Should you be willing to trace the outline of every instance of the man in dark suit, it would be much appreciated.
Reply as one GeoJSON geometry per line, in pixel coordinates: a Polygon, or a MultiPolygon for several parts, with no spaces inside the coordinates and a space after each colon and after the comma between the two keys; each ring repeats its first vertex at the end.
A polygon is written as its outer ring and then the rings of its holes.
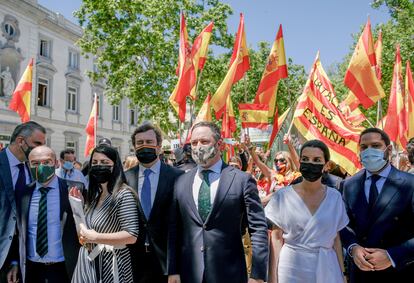
{"type": "MultiPolygon", "coordinates": [[[[79,243],[71,207],[69,202],[67,181],[56,176],[55,171],[58,163],[54,151],[46,146],[39,146],[32,150],[29,156],[30,170],[35,181],[24,188],[16,190],[17,221],[19,232],[19,249],[20,265],[24,283],[66,283],[70,282],[77,260],[79,249],[79,243]]],[[[82,184],[71,180],[72,187],[82,184]]]]}
{"type": "Polygon", "coordinates": [[[161,149],[162,138],[161,133],[157,128],[152,125],[147,123],[140,126],[136,129],[132,135],[132,144],[134,145],[139,163],[138,165],[125,172],[128,185],[137,191],[138,199],[139,223],[139,236],[136,244],[131,247],[135,282],[140,283],[158,283],[167,282],[167,247],[168,221],[170,206],[172,201],[174,184],[176,177],[184,172],[171,167],[160,161],[159,156],[161,149]]]}
{"type": "Polygon", "coordinates": [[[268,248],[267,225],[255,182],[251,175],[229,166],[222,161],[220,149],[222,142],[220,135],[220,130],[215,124],[208,122],[200,122],[193,127],[191,137],[192,155],[198,166],[177,179],[175,184],[174,199],[171,215],[168,254],[169,282],[197,283],[258,282],[265,282],[267,277],[268,248]],[[248,277],[242,240],[242,236],[247,226],[250,234],[252,245],[252,263],[250,279],[248,277]]]}
{"type": "Polygon", "coordinates": [[[10,258],[18,256],[18,238],[15,234],[16,220],[16,214],[15,191],[18,188],[22,188],[31,181],[30,173],[26,163],[28,155],[32,149],[45,143],[45,136],[46,132],[45,128],[35,122],[32,121],[18,125],[11,134],[10,144],[7,148],[0,152],[0,241],[0,283],[6,282],[6,275],[10,268],[14,266],[11,280],[16,281],[18,261],[12,262],[10,258]]]}
{"type": "Polygon", "coordinates": [[[376,128],[368,128],[361,133],[359,144],[360,150],[360,159],[365,168],[352,177],[345,180],[341,185],[344,200],[350,221],[347,227],[341,231],[341,238],[349,256],[352,257],[351,264],[349,268],[351,282],[355,283],[384,282],[412,282],[414,277],[414,176],[399,170],[392,166],[389,162],[392,150],[389,138],[385,132],[376,128]]]}

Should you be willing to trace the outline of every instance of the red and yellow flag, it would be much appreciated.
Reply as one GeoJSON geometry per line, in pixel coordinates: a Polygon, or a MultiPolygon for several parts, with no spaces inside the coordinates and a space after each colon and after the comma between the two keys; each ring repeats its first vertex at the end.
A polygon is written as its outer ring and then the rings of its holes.
{"type": "Polygon", "coordinates": [[[272,118],[275,112],[276,102],[276,98],[278,83],[280,79],[288,77],[288,73],[287,68],[283,36],[282,25],[280,25],[276,38],[274,42],[270,53],[268,57],[266,66],[259,85],[254,102],[254,103],[259,104],[269,104],[269,109],[268,116],[272,118]]]}
{"type": "Polygon", "coordinates": [[[210,22],[202,31],[197,37],[194,41],[192,49],[192,56],[195,69],[196,67],[196,73],[197,71],[198,70],[202,70],[207,59],[207,55],[209,42],[212,34],[212,30],[214,26],[214,22],[210,22]]]}
{"type": "Polygon", "coordinates": [[[376,60],[373,40],[369,18],[361,36],[356,46],[355,50],[351,59],[344,79],[344,83],[353,93],[358,99],[365,109],[370,107],[381,98],[385,97],[385,94],[376,75],[375,69],[376,65],[376,60]]]}
{"type": "Polygon", "coordinates": [[[358,148],[359,134],[363,128],[359,127],[355,127],[348,123],[346,119],[338,109],[338,102],[332,86],[317,56],[309,79],[301,96],[294,115],[294,124],[298,131],[306,140],[317,139],[323,141],[330,149],[331,156],[332,160],[341,165],[348,173],[353,174],[361,167],[358,155],[358,148]]]}
{"type": "Polygon", "coordinates": [[[268,148],[270,149],[271,148],[276,137],[281,128],[282,125],[288,114],[290,110],[290,106],[282,115],[277,118],[279,119],[275,119],[274,118],[272,131],[270,136],[268,148]]]}
{"type": "Polygon", "coordinates": [[[86,139],[85,150],[84,155],[85,157],[89,156],[95,147],[96,145],[96,140],[97,120],[97,95],[95,94],[94,100],[90,115],[85,130],[87,136],[86,139]]]}
{"type": "Polygon", "coordinates": [[[23,123],[30,121],[31,103],[32,86],[33,66],[33,57],[29,62],[29,63],[25,70],[14,91],[8,108],[18,113],[23,123]]]}
{"type": "Polygon", "coordinates": [[[244,18],[242,13],[240,16],[240,21],[231,59],[230,63],[230,67],[223,81],[212,98],[211,103],[216,113],[216,118],[219,119],[223,114],[225,110],[227,98],[230,94],[231,88],[244,74],[250,67],[247,46],[245,37],[244,24],[244,18]]]}
{"type": "Polygon", "coordinates": [[[190,43],[189,45],[184,13],[181,14],[180,33],[179,56],[179,76],[177,84],[174,90],[169,99],[170,102],[177,113],[180,121],[184,122],[186,110],[186,97],[191,95],[191,91],[195,86],[196,82],[195,69],[192,61],[190,43]]]}
{"type": "Polygon", "coordinates": [[[194,124],[196,124],[202,121],[207,121],[211,122],[212,121],[211,108],[210,106],[211,94],[208,94],[201,108],[200,109],[198,114],[195,120],[194,124]]]}
{"type": "Polygon", "coordinates": [[[239,112],[241,120],[241,124],[242,128],[256,128],[266,130],[268,126],[268,120],[269,104],[239,104],[239,112]]]}
{"type": "Polygon", "coordinates": [[[405,148],[407,142],[406,135],[407,126],[406,121],[405,94],[403,85],[402,68],[402,63],[400,53],[400,48],[398,44],[396,48],[395,62],[392,82],[387,113],[387,118],[384,125],[384,130],[389,136],[391,140],[403,148],[405,148]]]}
{"type": "Polygon", "coordinates": [[[406,66],[405,87],[406,102],[407,120],[406,119],[407,126],[407,136],[408,140],[414,137],[414,83],[412,74],[409,61],[408,60],[406,66]]]}
{"type": "Polygon", "coordinates": [[[228,97],[227,95],[226,108],[223,115],[222,124],[222,138],[230,138],[232,137],[232,133],[236,131],[237,127],[234,113],[233,106],[230,95],[228,97]]]}
{"type": "Polygon", "coordinates": [[[382,77],[382,69],[381,71],[382,63],[382,50],[383,46],[382,39],[382,31],[380,31],[378,35],[377,41],[375,43],[375,50],[376,64],[375,68],[376,72],[376,75],[379,81],[381,81],[382,77]]]}

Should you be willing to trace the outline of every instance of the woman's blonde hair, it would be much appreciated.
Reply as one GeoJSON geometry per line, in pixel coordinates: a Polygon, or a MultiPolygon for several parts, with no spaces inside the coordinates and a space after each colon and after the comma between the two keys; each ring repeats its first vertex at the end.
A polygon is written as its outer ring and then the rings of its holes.
{"type": "Polygon", "coordinates": [[[290,170],[293,171],[298,171],[298,169],[294,163],[290,153],[286,151],[280,151],[275,154],[275,159],[276,157],[276,156],[281,155],[286,159],[289,165],[290,170]]]}

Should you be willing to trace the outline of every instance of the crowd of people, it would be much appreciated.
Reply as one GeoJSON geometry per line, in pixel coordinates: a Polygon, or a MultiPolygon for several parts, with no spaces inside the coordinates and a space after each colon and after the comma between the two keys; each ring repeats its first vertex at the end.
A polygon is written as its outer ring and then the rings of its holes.
{"type": "Polygon", "coordinates": [[[199,122],[191,128],[190,142],[170,153],[162,152],[162,135],[158,128],[149,123],[138,126],[130,138],[136,153],[123,159],[108,139],[101,139],[85,164],[78,163],[73,149],[66,149],[58,154],[46,144],[46,128],[33,121],[17,125],[12,134],[9,147],[0,149],[0,282],[51,283],[130,283],[241,283],[269,282],[273,283],[412,282],[414,273],[414,138],[410,139],[404,156],[395,157],[390,139],[384,131],[370,127],[360,134],[359,155],[363,168],[352,177],[331,160],[328,146],[318,139],[305,142],[297,154],[288,134],[284,140],[289,151],[278,151],[269,163],[270,153],[254,145],[247,135],[242,143],[236,144],[236,153],[225,163],[222,157],[225,146],[219,128],[212,122],[199,122]],[[75,220],[73,202],[80,203],[85,215],[81,222],[75,220]]]}

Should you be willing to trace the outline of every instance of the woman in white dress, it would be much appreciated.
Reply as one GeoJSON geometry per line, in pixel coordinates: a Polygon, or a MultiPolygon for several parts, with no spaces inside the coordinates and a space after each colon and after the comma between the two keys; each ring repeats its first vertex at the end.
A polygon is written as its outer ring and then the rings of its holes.
{"type": "Polygon", "coordinates": [[[300,169],[303,179],[301,183],[285,187],[276,192],[265,209],[266,216],[274,225],[279,243],[278,260],[275,266],[268,267],[277,269],[277,283],[333,283],[346,281],[343,275],[344,270],[342,248],[338,232],[346,226],[349,221],[344,206],[341,195],[336,189],[324,186],[321,182],[322,172],[330,158],[329,149],[324,143],[318,140],[310,140],[303,145],[300,152],[300,169]]]}

